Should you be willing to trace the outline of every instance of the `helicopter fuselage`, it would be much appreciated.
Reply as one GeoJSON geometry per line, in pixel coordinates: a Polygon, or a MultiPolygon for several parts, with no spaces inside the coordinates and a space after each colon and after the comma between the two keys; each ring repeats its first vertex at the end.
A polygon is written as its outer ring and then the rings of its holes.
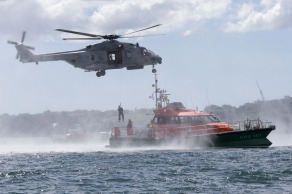
{"type": "Polygon", "coordinates": [[[32,54],[29,50],[25,48],[22,44],[16,45],[16,48],[20,56],[20,61],[24,63],[34,62],[36,63],[46,61],[55,61],[62,60],[74,66],[74,67],[83,69],[87,71],[97,71],[97,75],[97,76],[101,76],[105,74],[105,70],[112,69],[118,69],[126,67],[128,70],[137,69],[142,69],[146,65],[152,65],[161,64],[162,58],[144,47],[140,47],[138,43],[136,44],[126,43],[120,42],[116,40],[109,40],[96,44],[90,45],[83,49],[72,51],[61,52],[45,54],[37,55],[32,54]],[[98,73],[101,72],[100,75],[98,73]]]}

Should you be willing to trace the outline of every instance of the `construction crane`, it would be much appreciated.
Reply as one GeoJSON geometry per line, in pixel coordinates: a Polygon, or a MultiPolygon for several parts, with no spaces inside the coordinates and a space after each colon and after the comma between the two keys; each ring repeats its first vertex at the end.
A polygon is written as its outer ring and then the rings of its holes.
{"type": "Polygon", "coordinates": [[[260,94],[262,98],[262,101],[265,101],[265,99],[262,91],[257,81],[256,81],[260,94]]]}

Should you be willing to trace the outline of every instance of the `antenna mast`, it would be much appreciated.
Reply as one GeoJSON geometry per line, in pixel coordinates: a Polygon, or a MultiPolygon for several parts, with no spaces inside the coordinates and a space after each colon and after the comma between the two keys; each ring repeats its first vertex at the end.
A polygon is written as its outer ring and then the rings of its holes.
{"type": "Polygon", "coordinates": [[[151,85],[155,88],[155,106],[156,108],[160,108],[166,106],[169,102],[168,96],[171,95],[166,93],[167,91],[163,89],[158,88],[158,85],[157,74],[153,74],[155,75],[155,84],[151,85]]]}
{"type": "Polygon", "coordinates": [[[262,91],[257,81],[256,81],[258,88],[260,92],[260,94],[262,98],[263,101],[265,101],[265,99],[262,91]]]}
{"type": "Polygon", "coordinates": [[[158,101],[157,97],[158,93],[158,85],[157,74],[153,74],[155,75],[155,85],[154,83],[155,91],[155,106],[157,109],[158,105],[158,101]]]}

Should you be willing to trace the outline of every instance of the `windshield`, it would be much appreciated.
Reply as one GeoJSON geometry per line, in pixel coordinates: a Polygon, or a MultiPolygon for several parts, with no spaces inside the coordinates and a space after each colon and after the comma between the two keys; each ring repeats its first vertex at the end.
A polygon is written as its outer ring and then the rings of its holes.
{"type": "Polygon", "coordinates": [[[142,47],[141,50],[142,55],[146,56],[147,55],[153,55],[154,54],[151,50],[147,50],[147,49],[142,47]]]}
{"type": "Polygon", "coordinates": [[[147,52],[154,55],[154,52],[150,50],[146,50],[149,51],[147,52]]]}

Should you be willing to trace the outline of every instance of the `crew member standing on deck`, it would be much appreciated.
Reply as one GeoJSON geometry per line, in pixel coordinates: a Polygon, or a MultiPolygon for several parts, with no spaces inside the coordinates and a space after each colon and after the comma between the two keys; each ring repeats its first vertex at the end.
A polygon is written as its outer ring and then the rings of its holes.
{"type": "Polygon", "coordinates": [[[122,109],[121,105],[118,106],[119,118],[118,116],[119,123],[121,119],[124,121],[124,117],[123,108],[122,109]]]}
{"type": "Polygon", "coordinates": [[[131,119],[128,120],[127,129],[127,135],[129,136],[133,135],[133,130],[132,126],[133,126],[131,119]]]}

